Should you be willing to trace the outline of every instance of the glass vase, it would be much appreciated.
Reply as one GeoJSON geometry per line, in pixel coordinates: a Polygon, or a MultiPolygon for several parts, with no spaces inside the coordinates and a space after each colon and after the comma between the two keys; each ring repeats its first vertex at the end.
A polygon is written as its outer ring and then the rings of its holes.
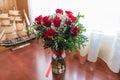
{"type": "Polygon", "coordinates": [[[63,54],[59,55],[59,56],[55,54],[52,55],[52,73],[59,74],[61,74],[65,72],[66,68],[65,58],[66,56],[64,52],[63,54]]]}

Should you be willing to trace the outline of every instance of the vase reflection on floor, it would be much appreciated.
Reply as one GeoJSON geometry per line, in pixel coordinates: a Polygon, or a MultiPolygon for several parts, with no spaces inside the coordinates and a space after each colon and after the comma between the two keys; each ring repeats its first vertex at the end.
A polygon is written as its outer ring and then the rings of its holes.
{"type": "Polygon", "coordinates": [[[65,57],[66,56],[64,52],[63,54],[62,54],[58,56],[54,54],[52,56],[52,72],[56,74],[60,74],[65,72],[66,68],[65,57]]]}

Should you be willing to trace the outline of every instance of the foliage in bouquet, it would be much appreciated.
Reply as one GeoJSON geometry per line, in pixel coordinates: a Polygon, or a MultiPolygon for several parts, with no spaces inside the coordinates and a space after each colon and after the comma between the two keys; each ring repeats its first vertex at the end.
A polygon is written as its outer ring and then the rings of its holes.
{"type": "Polygon", "coordinates": [[[56,9],[56,13],[52,15],[42,17],[44,16],[41,15],[35,18],[35,22],[32,25],[32,30],[31,30],[32,32],[34,28],[34,33],[36,34],[36,38],[38,39],[42,39],[44,43],[44,48],[51,48],[53,51],[60,52],[65,50],[72,51],[80,49],[80,48],[85,46],[85,42],[87,41],[87,37],[85,35],[81,34],[86,31],[85,27],[80,23],[79,19],[85,16],[81,15],[80,14],[80,13],[75,17],[71,11],[65,11],[64,13],[62,9],[56,9]]]}

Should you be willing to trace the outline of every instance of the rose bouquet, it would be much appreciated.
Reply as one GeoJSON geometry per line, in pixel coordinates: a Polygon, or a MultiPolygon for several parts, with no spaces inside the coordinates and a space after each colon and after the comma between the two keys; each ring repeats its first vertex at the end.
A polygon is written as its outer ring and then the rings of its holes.
{"type": "Polygon", "coordinates": [[[86,45],[84,44],[87,40],[87,37],[85,35],[81,34],[86,31],[85,27],[80,23],[79,19],[85,16],[81,15],[80,14],[80,13],[75,17],[71,11],[65,11],[64,13],[62,9],[56,9],[56,13],[51,15],[45,16],[43,16],[41,15],[35,18],[35,22],[33,23],[32,27],[34,30],[35,35],[36,33],[36,38],[38,39],[42,39],[44,43],[44,48],[51,48],[52,51],[54,51],[54,53],[58,56],[62,54],[62,51],[66,50],[69,51],[74,51],[80,49],[80,47],[84,47],[86,45]]]}
{"type": "MultiPolygon", "coordinates": [[[[65,59],[64,61],[65,55],[64,57],[63,51],[65,51],[66,50],[71,52],[76,50],[80,49],[80,48],[85,46],[85,42],[87,41],[87,37],[82,33],[86,31],[86,30],[84,26],[80,23],[79,19],[85,16],[81,15],[80,14],[80,13],[75,17],[71,11],[65,11],[64,13],[62,9],[56,9],[56,13],[51,15],[45,16],[43,16],[41,15],[35,18],[35,22],[33,23],[31,28],[28,30],[31,31],[36,34],[36,38],[38,39],[42,39],[43,40],[44,48],[51,48],[51,49],[53,52],[52,64],[49,65],[52,65],[52,71],[55,73],[59,74],[65,72],[65,59]]],[[[47,77],[48,75],[50,70],[49,68],[46,74],[47,77]]]]}

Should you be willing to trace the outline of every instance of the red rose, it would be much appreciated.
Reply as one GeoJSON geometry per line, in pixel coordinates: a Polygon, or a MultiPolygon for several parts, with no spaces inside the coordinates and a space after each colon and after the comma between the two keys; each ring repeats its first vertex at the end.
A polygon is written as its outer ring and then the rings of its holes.
{"type": "Polygon", "coordinates": [[[54,54],[57,56],[59,56],[63,54],[64,52],[63,51],[57,52],[58,51],[53,51],[53,55],[54,54]]]}
{"type": "Polygon", "coordinates": [[[79,32],[80,34],[80,29],[75,26],[74,26],[72,27],[71,28],[72,36],[77,36],[78,34],[79,32]]]}
{"type": "Polygon", "coordinates": [[[73,22],[77,21],[76,20],[76,16],[75,18],[72,14],[68,14],[68,16],[72,21],[73,22]]]}
{"type": "Polygon", "coordinates": [[[38,23],[36,24],[41,24],[42,22],[42,15],[41,15],[37,17],[36,16],[35,21],[38,23]]]}
{"type": "Polygon", "coordinates": [[[50,29],[44,32],[44,38],[46,39],[50,39],[54,37],[55,35],[55,31],[52,29],[50,29]]]}
{"type": "Polygon", "coordinates": [[[56,9],[56,13],[63,14],[63,10],[61,9],[56,9]]]}
{"type": "Polygon", "coordinates": [[[49,16],[45,16],[44,18],[43,16],[43,25],[47,27],[50,27],[51,25],[51,20],[49,16]]]}
{"type": "Polygon", "coordinates": [[[60,27],[61,20],[60,19],[57,15],[53,20],[54,26],[58,28],[59,27],[60,27]]]}
{"type": "Polygon", "coordinates": [[[65,11],[66,14],[74,14],[70,11],[65,11]]]}
{"type": "Polygon", "coordinates": [[[70,19],[66,19],[65,22],[67,25],[71,25],[72,21],[70,19]]]}

